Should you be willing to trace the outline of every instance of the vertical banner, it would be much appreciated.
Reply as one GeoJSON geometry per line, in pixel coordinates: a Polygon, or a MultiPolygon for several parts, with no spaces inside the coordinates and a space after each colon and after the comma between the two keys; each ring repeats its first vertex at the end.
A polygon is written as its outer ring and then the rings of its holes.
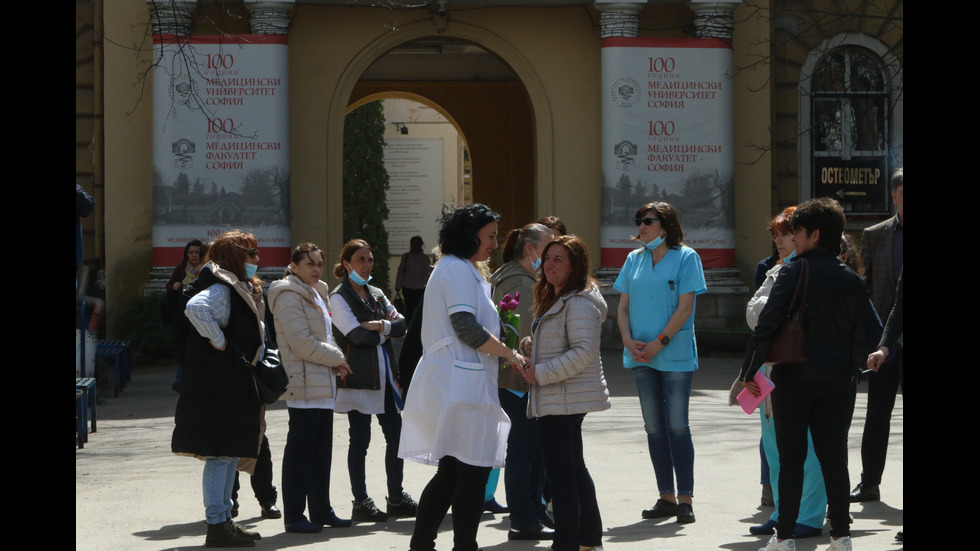
{"type": "Polygon", "coordinates": [[[158,34],[155,38],[154,95],[154,171],[153,266],[173,266],[181,263],[184,244],[191,239],[212,239],[229,229],[241,229],[257,235],[263,266],[287,265],[291,248],[290,235],[288,117],[288,37],[280,35],[246,35],[177,37],[158,34]]]}
{"type": "Polygon", "coordinates": [[[390,212],[386,225],[389,235],[388,245],[393,257],[409,251],[411,237],[418,235],[430,246],[438,242],[438,227],[436,222],[440,217],[443,200],[442,196],[444,171],[443,138],[390,138],[385,139],[384,164],[389,176],[389,189],[385,198],[390,212]]]}
{"type": "Polygon", "coordinates": [[[698,252],[705,268],[735,267],[734,240],[732,83],[729,75],[732,59],[730,43],[716,39],[695,39],[606,38],[602,42],[602,166],[603,170],[601,252],[601,267],[621,268],[627,254],[639,244],[629,238],[638,231],[633,222],[635,211],[644,204],[657,201],[669,202],[678,209],[685,232],[684,242],[698,252]]]}

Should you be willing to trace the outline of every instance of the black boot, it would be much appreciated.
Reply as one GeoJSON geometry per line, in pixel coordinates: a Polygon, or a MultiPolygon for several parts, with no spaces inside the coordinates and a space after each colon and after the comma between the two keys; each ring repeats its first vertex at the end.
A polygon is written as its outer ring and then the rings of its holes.
{"type": "Polygon", "coordinates": [[[229,520],[219,524],[208,524],[208,530],[206,538],[205,547],[254,547],[256,541],[245,536],[239,532],[234,522],[229,520]]]}

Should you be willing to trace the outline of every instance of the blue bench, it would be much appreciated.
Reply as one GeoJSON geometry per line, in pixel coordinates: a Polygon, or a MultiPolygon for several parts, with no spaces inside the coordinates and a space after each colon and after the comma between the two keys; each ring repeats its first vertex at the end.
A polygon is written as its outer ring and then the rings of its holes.
{"type": "MultiPolygon", "coordinates": [[[[87,427],[88,424],[89,412],[91,412],[91,432],[97,432],[97,398],[96,379],[91,377],[86,378],[76,378],[76,393],[82,392],[82,409],[80,414],[76,413],[81,421],[81,425],[87,427]]],[[[87,428],[85,434],[85,441],[87,441],[87,428]]]]}
{"type": "Polygon", "coordinates": [[[86,410],[85,401],[85,393],[76,387],[76,425],[77,447],[80,449],[84,448],[84,444],[87,439],[87,424],[84,418],[86,410]]]}
{"type": "Polygon", "coordinates": [[[119,392],[125,388],[125,384],[129,382],[131,377],[131,352],[130,341],[126,340],[103,339],[99,339],[97,343],[96,358],[103,358],[112,360],[113,364],[113,385],[114,397],[118,397],[119,392]]]}

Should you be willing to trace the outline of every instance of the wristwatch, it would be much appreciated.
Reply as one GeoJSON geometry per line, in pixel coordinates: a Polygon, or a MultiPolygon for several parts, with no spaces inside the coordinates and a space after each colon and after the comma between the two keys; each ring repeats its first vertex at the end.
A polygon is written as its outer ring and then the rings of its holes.
{"type": "Polygon", "coordinates": [[[670,341],[670,337],[669,337],[664,334],[660,334],[658,338],[663,347],[668,345],[670,341]]]}

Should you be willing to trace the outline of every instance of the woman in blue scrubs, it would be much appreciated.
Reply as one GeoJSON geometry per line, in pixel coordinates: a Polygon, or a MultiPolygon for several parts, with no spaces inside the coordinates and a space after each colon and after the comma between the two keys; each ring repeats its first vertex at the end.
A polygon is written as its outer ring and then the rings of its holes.
{"type": "Polygon", "coordinates": [[[694,330],[695,296],[707,291],[700,259],[696,252],[682,243],[683,232],[676,209],[668,203],[656,202],[642,206],[636,213],[635,222],[639,229],[635,239],[644,245],[629,254],[614,286],[621,294],[618,312],[618,322],[624,346],[623,365],[633,370],[660,497],[653,507],[642,512],[642,517],[648,519],[675,517],[679,523],[695,522],[692,504],[694,452],[688,417],[689,401],[693,373],[697,368],[697,354],[694,330]]]}

